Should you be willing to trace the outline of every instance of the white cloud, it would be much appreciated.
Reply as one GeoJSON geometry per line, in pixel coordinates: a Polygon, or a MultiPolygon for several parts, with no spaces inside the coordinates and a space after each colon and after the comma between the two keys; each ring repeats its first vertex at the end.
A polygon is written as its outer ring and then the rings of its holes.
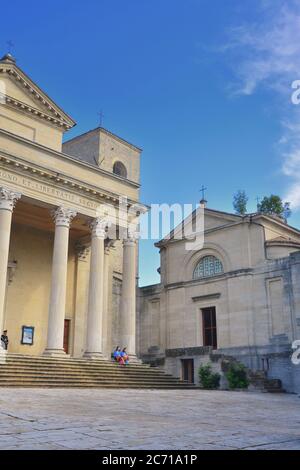
{"type": "Polygon", "coordinates": [[[235,86],[235,94],[251,95],[261,88],[268,89],[274,91],[280,100],[281,105],[283,134],[278,142],[282,157],[282,174],[289,178],[285,200],[290,201],[293,209],[300,209],[300,105],[296,106],[291,103],[292,90],[291,85],[294,80],[300,79],[300,2],[292,0],[274,0],[270,1],[264,0],[261,4],[261,8],[257,17],[258,21],[241,25],[230,30],[230,41],[222,51],[230,55],[235,64],[234,69],[237,82],[235,86]]]}

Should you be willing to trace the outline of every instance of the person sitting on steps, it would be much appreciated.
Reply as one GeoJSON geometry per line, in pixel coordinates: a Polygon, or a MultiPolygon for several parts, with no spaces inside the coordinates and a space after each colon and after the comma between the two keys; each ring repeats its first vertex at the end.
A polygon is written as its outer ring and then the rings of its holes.
{"type": "Polygon", "coordinates": [[[121,357],[121,348],[118,346],[117,345],[113,353],[113,357],[116,362],[120,362],[119,361],[121,357]]]}
{"type": "Polygon", "coordinates": [[[8,349],[8,345],[9,341],[7,334],[7,330],[4,330],[2,335],[1,336],[1,343],[2,349],[6,350],[8,349]]]}
{"type": "Polygon", "coordinates": [[[127,353],[126,347],[125,347],[120,354],[120,358],[119,362],[121,365],[125,365],[129,363],[129,357],[127,353]]]}

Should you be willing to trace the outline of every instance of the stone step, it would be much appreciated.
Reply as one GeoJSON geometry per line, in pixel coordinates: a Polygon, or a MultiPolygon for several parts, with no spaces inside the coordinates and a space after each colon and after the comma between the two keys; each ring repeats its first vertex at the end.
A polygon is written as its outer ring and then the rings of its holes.
{"type": "MultiPolygon", "coordinates": [[[[118,364],[102,363],[97,364],[92,361],[89,363],[83,363],[79,364],[73,363],[69,363],[65,364],[60,362],[56,363],[46,363],[23,361],[14,361],[9,360],[2,362],[0,360],[0,368],[6,365],[13,366],[17,365],[26,367],[28,366],[32,367],[57,368],[76,368],[78,367],[88,369],[94,369],[98,370],[102,369],[109,370],[118,370],[124,367],[118,364]]],[[[163,373],[165,372],[153,367],[151,368],[147,368],[140,366],[126,365],[125,368],[134,371],[142,371],[146,373],[150,373],[154,371],[157,373],[163,373]]]]}
{"type": "Polygon", "coordinates": [[[9,363],[1,364],[0,362],[0,370],[7,368],[17,368],[25,370],[29,369],[29,368],[41,370],[72,370],[91,371],[102,372],[100,371],[106,372],[110,372],[112,373],[121,371],[126,369],[129,373],[142,373],[150,375],[152,374],[159,375],[165,375],[164,371],[158,369],[156,370],[152,368],[151,370],[145,369],[135,369],[128,366],[118,366],[113,368],[109,367],[98,367],[94,366],[94,367],[67,366],[57,365],[58,366],[52,365],[50,366],[46,365],[42,366],[37,364],[19,364],[9,363]]]}
{"type": "Polygon", "coordinates": [[[104,388],[146,388],[185,389],[195,388],[195,386],[165,373],[164,371],[137,362],[125,366],[121,366],[113,361],[107,360],[102,360],[96,361],[83,359],[63,358],[51,358],[45,357],[14,355],[10,354],[5,357],[5,361],[0,362],[0,385],[4,387],[41,387],[104,388]]]}
{"type": "Polygon", "coordinates": [[[252,376],[249,374],[250,383],[253,388],[259,390],[271,393],[285,393],[285,391],[282,387],[282,385],[281,380],[277,379],[268,379],[265,372],[262,374],[253,374],[252,376]]]}
{"type": "Polygon", "coordinates": [[[124,379],[122,380],[114,379],[109,377],[103,378],[96,380],[77,377],[67,377],[61,378],[53,376],[51,377],[37,377],[24,376],[20,377],[5,377],[1,378],[1,385],[6,383],[58,383],[71,384],[75,383],[88,384],[113,384],[113,385],[121,383],[125,384],[146,385],[164,385],[177,386],[184,387],[189,384],[183,382],[177,381],[174,382],[157,380],[155,381],[133,380],[124,379]]]}
{"type": "Polygon", "coordinates": [[[85,385],[87,388],[92,385],[96,385],[100,386],[104,385],[108,385],[112,387],[118,386],[121,384],[125,386],[130,385],[139,387],[141,386],[145,387],[168,386],[172,387],[185,388],[188,384],[177,382],[179,383],[175,383],[156,381],[148,381],[150,382],[142,381],[115,381],[107,379],[108,380],[99,380],[99,381],[75,379],[60,380],[59,378],[39,378],[23,377],[18,380],[15,378],[1,380],[1,386],[5,385],[18,384],[22,387],[22,384],[33,384],[37,386],[41,384],[51,384],[69,386],[74,386],[78,384],[85,385]]]}
{"type": "MultiPolygon", "coordinates": [[[[72,380],[99,381],[103,381],[108,380],[117,382],[124,381],[124,380],[137,382],[148,383],[160,382],[163,383],[177,383],[180,381],[175,378],[162,377],[162,378],[135,377],[123,376],[124,377],[108,376],[96,376],[94,377],[86,375],[78,374],[75,375],[71,374],[52,374],[43,373],[45,374],[33,373],[26,374],[26,378],[41,379],[41,380],[45,379],[49,380],[56,379],[72,380]]],[[[12,379],[19,380],[24,378],[24,374],[5,373],[7,374],[0,375],[0,381],[12,379]]],[[[186,384],[183,382],[184,386],[186,384]]]]}
{"type": "Polygon", "coordinates": [[[67,370],[43,370],[33,369],[29,368],[25,370],[23,369],[9,368],[1,369],[0,367],[0,378],[4,377],[9,374],[10,375],[19,376],[32,374],[36,375],[59,376],[74,376],[91,377],[95,378],[100,377],[115,377],[121,379],[126,377],[132,380],[136,378],[141,378],[144,380],[170,380],[172,381],[181,379],[169,375],[157,374],[159,375],[151,374],[146,374],[142,373],[138,374],[127,371],[121,371],[108,373],[106,372],[93,371],[67,370]]]}
{"type": "Polygon", "coordinates": [[[36,364],[21,364],[9,363],[1,364],[0,362],[0,370],[11,369],[15,369],[26,370],[30,369],[43,370],[75,370],[86,371],[91,372],[89,371],[102,372],[100,371],[115,373],[122,372],[125,370],[129,373],[137,374],[141,373],[149,375],[166,375],[166,373],[159,369],[135,369],[128,366],[119,366],[111,368],[109,367],[99,367],[71,366],[53,365],[49,366],[47,365],[43,366],[36,364]]]}
{"type": "MultiPolygon", "coordinates": [[[[84,364],[93,364],[91,363],[100,364],[109,364],[114,366],[119,365],[113,360],[104,358],[95,360],[88,359],[84,358],[73,358],[62,356],[63,357],[40,356],[35,356],[15,354],[9,353],[4,356],[6,360],[16,361],[19,360],[23,362],[39,362],[56,363],[60,362],[61,363],[84,364]]],[[[136,362],[132,361],[129,365],[133,367],[141,367],[149,369],[151,365],[142,363],[139,361],[136,362]]]]}
{"type": "MultiPolygon", "coordinates": [[[[0,361],[0,366],[6,364],[13,365],[17,364],[26,366],[27,365],[33,365],[41,367],[65,367],[65,368],[69,367],[92,368],[102,368],[114,370],[124,366],[118,364],[107,362],[102,362],[92,361],[84,363],[73,363],[71,362],[65,363],[59,360],[57,363],[53,362],[24,361],[18,360],[14,361],[10,360],[5,361],[0,361]]],[[[126,367],[127,369],[148,371],[161,370],[153,367],[151,368],[147,368],[142,365],[134,366],[136,365],[127,364],[126,367]]]]}
{"type": "MultiPolygon", "coordinates": [[[[65,371],[70,373],[75,372],[89,373],[108,374],[125,374],[124,370],[120,368],[120,370],[98,369],[90,369],[82,368],[84,369],[72,368],[52,368],[28,367],[13,366],[11,367],[4,366],[0,366],[0,372],[8,370],[23,371],[25,374],[27,370],[44,371],[50,371],[48,372],[55,371],[53,372],[65,371]]],[[[144,371],[134,371],[126,369],[126,374],[131,375],[138,375],[142,374],[149,377],[154,376],[152,377],[165,376],[171,376],[163,373],[150,372],[148,373],[144,371]]]]}
{"type": "MultiPolygon", "coordinates": [[[[0,387],[10,388],[8,387],[23,388],[70,388],[74,389],[79,388],[110,389],[113,389],[117,386],[114,384],[88,385],[76,383],[75,385],[71,385],[62,383],[52,384],[47,383],[41,384],[26,384],[17,382],[17,383],[4,384],[0,387]]],[[[176,385],[163,385],[163,386],[155,384],[151,385],[145,385],[123,384],[121,383],[117,385],[118,389],[148,389],[155,390],[153,389],[178,390],[182,390],[183,387],[176,385]]],[[[183,390],[193,390],[197,387],[190,385],[186,385],[183,390]]]]}

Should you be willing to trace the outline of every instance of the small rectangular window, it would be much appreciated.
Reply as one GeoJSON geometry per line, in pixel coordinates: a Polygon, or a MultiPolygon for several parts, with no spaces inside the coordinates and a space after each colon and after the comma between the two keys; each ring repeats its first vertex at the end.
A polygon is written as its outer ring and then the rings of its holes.
{"type": "Polygon", "coordinates": [[[203,337],[203,345],[206,346],[210,346],[214,349],[217,349],[217,335],[216,312],[216,308],[214,307],[208,307],[210,308],[206,308],[202,309],[202,315],[203,337]]]}

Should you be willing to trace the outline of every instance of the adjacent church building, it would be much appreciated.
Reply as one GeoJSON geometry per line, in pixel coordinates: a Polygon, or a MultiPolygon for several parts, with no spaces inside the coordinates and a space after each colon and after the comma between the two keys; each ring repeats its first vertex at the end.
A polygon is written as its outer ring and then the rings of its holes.
{"type": "Polygon", "coordinates": [[[109,357],[114,345],[119,344],[125,347],[132,358],[136,356],[136,304],[137,244],[133,219],[146,208],[139,203],[140,173],[140,149],[101,127],[62,143],[64,133],[76,124],[68,115],[18,67],[14,58],[8,53],[0,61],[1,102],[0,107],[0,328],[8,330],[9,352],[27,355],[71,356],[93,358],[109,357]]]}
{"type": "MultiPolygon", "coordinates": [[[[207,362],[209,352],[235,357],[253,370],[265,370],[269,377],[280,378],[286,391],[300,391],[300,367],[291,362],[292,342],[300,338],[300,231],[288,225],[281,218],[260,214],[241,216],[205,208],[204,210],[204,245],[202,249],[190,251],[186,249],[186,239],[178,239],[174,236],[178,227],[172,233],[156,244],[160,251],[160,271],[161,280],[159,284],[144,287],[140,289],[139,305],[140,351],[142,358],[192,382],[197,382],[199,364],[207,362]]],[[[186,226],[192,224],[198,212],[194,212],[193,216],[186,226]]]]}

